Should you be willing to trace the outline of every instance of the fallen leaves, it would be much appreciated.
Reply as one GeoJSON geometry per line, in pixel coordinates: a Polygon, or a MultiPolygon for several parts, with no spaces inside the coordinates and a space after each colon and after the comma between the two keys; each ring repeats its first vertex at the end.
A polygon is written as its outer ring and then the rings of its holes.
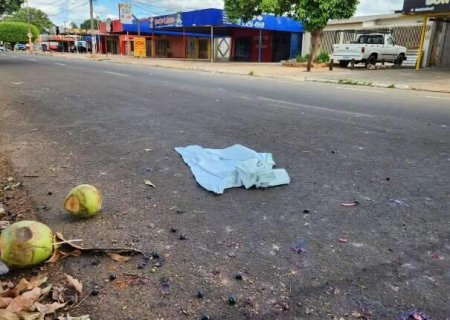
{"type": "Polygon", "coordinates": [[[117,262],[124,263],[128,262],[131,258],[131,257],[119,255],[120,254],[112,253],[111,252],[106,254],[112,259],[117,262]]]}
{"type": "Polygon", "coordinates": [[[69,285],[75,289],[78,294],[82,295],[83,286],[81,282],[78,280],[67,274],[65,274],[66,280],[68,281],[69,285]]]}
{"type": "Polygon", "coordinates": [[[14,313],[4,309],[0,309],[0,320],[20,320],[19,316],[14,313]]]}
{"type": "Polygon", "coordinates": [[[10,311],[14,313],[20,313],[21,311],[25,311],[30,310],[30,308],[34,303],[38,301],[42,293],[42,289],[38,288],[35,288],[30,291],[28,291],[20,295],[13,299],[6,309],[6,310],[10,311]]]}

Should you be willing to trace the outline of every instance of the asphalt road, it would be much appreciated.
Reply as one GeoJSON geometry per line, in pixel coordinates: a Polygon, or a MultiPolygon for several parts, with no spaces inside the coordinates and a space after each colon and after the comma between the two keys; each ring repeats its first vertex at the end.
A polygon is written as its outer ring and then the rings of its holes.
{"type": "Polygon", "coordinates": [[[433,319],[450,319],[450,209],[450,95],[421,92],[309,83],[291,83],[267,78],[247,77],[97,62],[78,61],[13,53],[0,55],[0,150],[8,155],[20,174],[40,176],[24,180],[24,184],[38,206],[48,206],[51,210],[42,210],[40,217],[55,230],[62,231],[67,238],[82,238],[89,247],[134,246],[147,252],[159,252],[160,258],[139,269],[143,260],[138,257],[124,265],[103,257],[70,258],[64,262],[67,272],[81,278],[87,291],[97,287],[101,295],[87,298],[78,312],[89,312],[93,319],[111,320],[172,319],[199,319],[203,312],[216,319],[398,319],[403,313],[421,309],[433,319]],[[293,182],[288,186],[262,190],[234,189],[219,197],[206,192],[196,184],[188,168],[174,151],[175,147],[195,144],[215,148],[226,147],[238,143],[273,154],[278,165],[288,170],[293,182]],[[80,183],[90,183],[100,187],[104,195],[104,209],[101,215],[89,221],[77,221],[63,212],[61,204],[69,188],[80,183]],[[290,249],[300,240],[305,251],[298,255],[290,249]],[[357,200],[361,204],[354,208],[345,208],[340,205],[357,200]],[[238,304],[229,307],[227,299],[234,294],[238,304]],[[144,185],[144,179],[153,180],[156,190],[144,185]],[[196,297],[197,289],[204,293],[203,300],[196,297]],[[117,280],[109,281],[110,272],[117,275],[117,280]],[[244,275],[242,281],[234,279],[237,273],[244,275]],[[178,240],[181,233],[186,235],[186,241],[178,240]]]}

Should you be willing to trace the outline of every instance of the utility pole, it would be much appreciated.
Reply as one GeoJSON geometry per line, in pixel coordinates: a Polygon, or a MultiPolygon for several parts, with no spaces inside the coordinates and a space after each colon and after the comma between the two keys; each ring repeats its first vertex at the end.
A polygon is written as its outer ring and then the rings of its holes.
{"type": "Polygon", "coordinates": [[[93,0],[89,0],[90,10],[90,16],[91,30],[91,34],[92,52],[93,57],[96,53],[96,38],[94,24],[94,17],[93,12],[94,14],[93,5],[93,0]]]}
{"type": "Polygon", "coordinates": [[[28,34],[27,34],[29,41],[29,49],[30,55],[33,51],[32,45],[32,36],[33,36],[31,32],[30,17],[29,8],[29,4],[28,0],[26,0],[27,15],[28,29],[28,34]]]}

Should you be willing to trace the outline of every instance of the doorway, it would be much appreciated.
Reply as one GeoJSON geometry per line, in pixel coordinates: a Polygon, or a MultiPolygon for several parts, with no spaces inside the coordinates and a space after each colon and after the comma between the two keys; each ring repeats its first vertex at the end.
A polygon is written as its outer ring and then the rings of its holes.
{"type": "Polygon", "coordinates": [[[236,40],[235,59],[237,61],[250,61],[251,59],[252,39],[252,38],[248,37],[250,38],[240,38],[236,40]]]}

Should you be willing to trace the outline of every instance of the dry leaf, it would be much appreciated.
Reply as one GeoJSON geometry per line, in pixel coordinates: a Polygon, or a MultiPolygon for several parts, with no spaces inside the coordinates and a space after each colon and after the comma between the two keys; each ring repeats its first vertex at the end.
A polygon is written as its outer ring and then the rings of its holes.
{"type": "Polygon", "coordinates": [[[154,188],[156,188],[155,184],[151,181],[149,180],[145,180],[144,183],[145,185],[150,186],[154,188]]]}
{"type": "Polygon", "coordinates": [[[20,320],[19,316],[12,312],[5,309],[0,309],[0,320],[20,320]]]}
{"type": "Polygon", "coordinates": [[[0,308],[5,308],[12,302],[13,298],[11,298],[7,297],[9,298],[0,298],[0,308]]]}
{"type": "Polygon", "coordinates": [[[61,287],[53,287],[52,294],[52,300],[62,303],[65,301],[64,296],[63,294],[66,289],[65,288],[60,286],[61,287]]]}
{"type": "Polygon", "coordinates": [[[37,312],[32,313],[26,312],[23,312],[19,313],[21,320],[44,320],[45,318],[45,314],[41,312],[37,312]]]}
{"type": "Polygon", "coordinates": [[[19,313],[20,311],[24,311],[29,309],[36,301],[38,301],[41,295],[42,291],[41,289],[37,287],[30,291],[24,293],[20,296],[17,297],[13,299],[7,308],[7,310],[12,312],[19,313]]]}
{"type": "Polygon", "coordinates": [[[83,287],[82,283],[78,280],[67,274],[65,274],[66,278],[69,283],[76,291],[78,293],[81,295],[82,295],[82,291],[83,287]]]}
{"type": "Polygon", "coordinates": [[[41,300],[49,295],[52,290],[53,285],[50,285],[48,286],[43,289],[42,290],[40,300],[41,300]]]}
{"type": "Polygon", "coordinates": [[[43,313],[46,314],[54,314],[57,310],[62,308],[66,306],[66,303],[59,303],[55,302],[51,304],[45,304],[35,303],[35,305],[38,311],[43,313]]]}
{"type": "Polygon", "coordinates": [[[359,205],[360,203],[357,201],[355,201],[351,203],[343,203],[342,206],[345,207],[354,207],[359,205]]]}
{"type": "Polygon", "coordinates": [[[32,278],[29,282],[25,279],[21,279],[19,283],[16,287],[15,289],[19,295],[20,294],[23,293],[22,292],[31,290],[37,287],[39,287],[43,284],[47,282],[48,278],[45,276],[38,276],[34,278],[32,278]]]}
{"type": "Polygon", "coordinates": [[[62,251],[58,249],[55,249],[50,259],[45,262],[50,263],[55,263],[67,257],[74,256],[72,257],[77,257],[81,256],[82,252],[80,251],[82,250],[76,249],[68,253],[62,251]]]}
{"type": "Polygon", "coordinates": [[[129,261],[132,258],[130,257],[123,256],[115,253],[113,253],[110,252],[106,254],[112,259],[117,262],[125,263],[129,261]]]}
{"type": "Polygon", "coordinates": [[[145,152],[152,152],[152,149],[144,149],[145,152]]]}

